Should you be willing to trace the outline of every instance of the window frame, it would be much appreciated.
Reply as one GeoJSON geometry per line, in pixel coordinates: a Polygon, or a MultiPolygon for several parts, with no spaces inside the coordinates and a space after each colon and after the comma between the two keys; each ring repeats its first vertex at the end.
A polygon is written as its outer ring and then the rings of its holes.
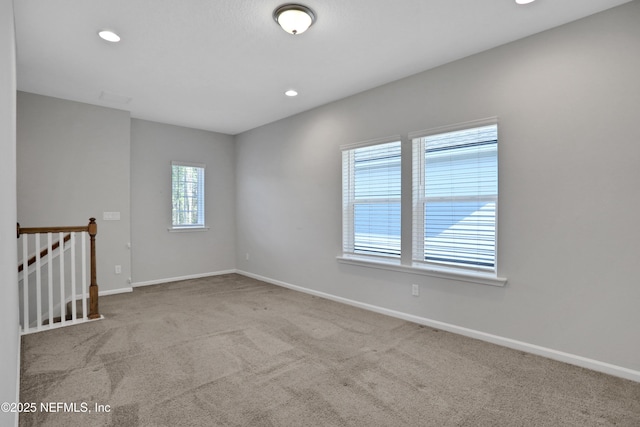
{"type": "Polygon", "coordinates": [[[170,194],[171,198],[171,215],[169,231],[174,232],[205,231],[209,229],[206,223],[206,165],[202,163],[189,162],[185,161],[170,161],[171,171],[171,190],[170,194]],[[197,185],[197,190],[198,196],[197,200],[198,212],[198,220],[196,224],[175,224],[174,219],[175,207],[173,201],[174,193],[176,188],[173,171],[174,167],[197,168],[198,170],[197,174],[198,178],[197,185]]]}
{"type": "MultiPolygon", "coordinates": [[[[494,124],[498,125],[498,117],[492,117],[485,119],[477,120],[408,133],[402,136],[395,136],[339,146],[344,154],[345,150],[396,141],[400,141],[401,149],[401,197],[400,201],[401,211],[401,252],[399,258],[395,258],[355,254],[344,250],[345,230],[345,206],[343,193],[343,209],[342,252],[336,257],[337,263],[367,268],[372,268],[409,274],[433,277],[460,282],[502,287],[506,285],[508,278],[498,276],[498,208],[496,200],[495,219],[495,259],[494,268],[489,271],[442,264],[419,262],[413,262],[414,196],[413,171],[414,164],[413,145],[413,139],[425,136],[494,124]],[[406,178],[409,182],[403,183],[406,178]]],[[[344,166],[343,168],[343,189],[344,187],[344,166]]]]}
{"type": "Polygon", "coordinates": [[[412,143],[412,224],[412,247],[411,258],[414,265],[436,266],[442,268],[483,272],[491,274],[497,274],[498,262],[498,205],[499,191],[498,180],[499,174],[498,131],[498,121],[496,117],[467,122],[410,133],[409,138],[412,143]],[[458,200],[476,201],[483,200],[494,204],[494,219],[493,229],[494,237],[493,266],[484,266],[452,261],[428,261],[418,256],[424,253],[425,241],[423,237],[425,233],[425,205],[429,200],[425,193],[426,186],[425,173],[424,139],[432,136],[480,128],[489,126],[496,126],[496,170],[495,174],[496,188],[495,195],[487,196],[474,195],[457,197],[431,197],[434,202],[437,198],[441,201],[458,200]]]}
{"type": "MultiPolygon", "coordinates": [[[[400,175],[398,183],[401,187],[402,162],[402,140],[400,136],[392,136],[388,137],[365,141],[341,146],[342,156],[342,207],[343,211],[342,230],[342,252],[343,256],[360,256],[369,257],[375,259],[400,259],[402,248],[402,231],[400,237],[397,255],[390,253],[385,253],[376,254],[374,251],[356,252],[355,213],[355,207],[359,204],[387,204],[394,202],[400,205],[400,215],[401,215],[402,189],[400,187],[400,193],[398,197],[376,198],[370,198],[357,200],[355,193],[355,158],[356,150],[371,147],[394,143],[398,144],[400,151],[399,155],[400,169],[400,175]]],[[[401,217],[402,216],[398,216],[399,225],[401,230],[401,217]]]]}

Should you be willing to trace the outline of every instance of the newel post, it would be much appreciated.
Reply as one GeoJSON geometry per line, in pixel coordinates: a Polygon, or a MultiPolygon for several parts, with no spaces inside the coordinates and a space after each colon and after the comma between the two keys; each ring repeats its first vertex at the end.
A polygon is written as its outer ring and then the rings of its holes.
{"type": "Polygon", "coordinates": [[[89,305],[90,303],[89,319],[95,319],[100,318],[98,302],[98,287],[96,277],[96,261],[95,238],[97,231],[97,225],[94,218],[91,218],[88,226],[88,233],[90,237],[90,258],[91,278],[89,292],[89,305]]]}

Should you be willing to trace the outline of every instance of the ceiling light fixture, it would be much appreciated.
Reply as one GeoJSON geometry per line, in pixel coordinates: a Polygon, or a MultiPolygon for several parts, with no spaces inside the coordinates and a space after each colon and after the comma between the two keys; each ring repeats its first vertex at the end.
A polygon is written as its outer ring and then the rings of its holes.
{"type": "Polygon", "coordinates": [[[522,4],[520,5],[531,3],[536,0],[516,0],[517,5],[518,4],[522,4]]]}
{"type": "Polygon", "coordinates": [[[311,9],[305,6],[297,4],[284,4],[275,9],[273,13],[273,18],[287,33],[295,35],[301,34],[307,30],[316,20],[316,15],[311,9]]]}
{"type": "Polygon", "coordinates": [[[285,95],[289,97],[294,97],[298,95],[298,92],[292,89],[285,91],[285,95]]]}
{"type": "Polygon", "coordinates": [[[98,35],[103,39],[110,42],[119,42],[120,40],[120,36],[118,36],[115,32],[108,30],[102,30],[98,32],[98,35]]]}

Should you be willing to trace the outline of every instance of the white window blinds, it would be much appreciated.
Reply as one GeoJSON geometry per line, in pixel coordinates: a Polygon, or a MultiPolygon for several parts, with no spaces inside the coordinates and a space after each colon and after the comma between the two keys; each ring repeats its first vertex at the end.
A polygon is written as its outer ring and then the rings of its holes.
{"type": "Polygon", "coordinates": [[[205,227],[204,196],[204,180],[205,166],[201,164],[178,162],[171,162],[172,170],[172,228],[192,228],[205,227]]]}
{"type": "Polygon", "coordinates": [[[496,261],[496,220],[498,189],[498,146],[497,123],[449,132],[413,137],[413,262],[446,264],[461,267],[495,271],[496,261]]]}
{"type": "Polygon", "coordinates": [[[400,140],[356,148],[348,149],[343,148],[343,253],[348,254],[356,254],[399,257],[401,246],[401,215],[400,211],[401,197],[401,145],[400,140]]]}

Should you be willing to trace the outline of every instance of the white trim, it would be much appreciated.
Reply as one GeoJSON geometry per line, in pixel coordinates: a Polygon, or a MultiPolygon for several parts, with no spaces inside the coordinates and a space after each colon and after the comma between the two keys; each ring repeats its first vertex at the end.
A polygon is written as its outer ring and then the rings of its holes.
{"type": "Polygon", "coordinates": [[[400,135],[394,135],[386,137],[378,138],[369,140],[346,144],[340,146],[340,150],[344,151],[376,145],[394,142],[402,142],[402,139],[400,135]]]}
{"type": "Polygon", "coordinates": [[[120,288],[112,290],[107,290],[99,291],[98,295],[101,296],[106,296],[133,292],[133,289],[129,287],[130,288],[120,288]]]}
{"type": "MultiPolygon", "coordinates": [[[[54,326],[51,327],[43,325],[38,326],[37,320],[33,320],[29,325],[29,330],[23,332],[21,328],[21,334],[26,334],[31,333],[31,329],[46,330],[56,328],[58,324],[49,322],[54,326]]],[[[106,296],[125,293],[129,293],[134,290],[131,288],[118,288],[120,289],[99,291],[99,296],[106,296]]],[[[65,326],[71,324],[83,323],[87,320],[84,315],[81,317],[75,317],[75,321],[65,320],[65,322],[60,321],[60,326],[65,326]]],[[[83,301],[83,294],[76,294],[65,298],[65,306],[73,301],[83,301]]],[[[54,306],[53,314],[59,313],[62,319],[61,311],[62,305],[59,303],[54,306]]],[[[50,319],[48,311],[42,315],[44,319],[50,319]]],[[[84,301],[83,306],[87,304],[84,301]]],[[[98,319],[89,319],[93,321],[98,319]]]]}
{"type": "Polygon", "coordinates": [[[198,274],[176,277],[152,280],[148,281],[132,283],[132,288],[147,286],[172,282],[194,279],[235,273],[238,272],[234,269],[221,271],[198,274]]]}
{"type": "MultiPolygon", "coordinates": [[[[197,205],[197,224],[186,224],[182,223],[178,224],[174,223],[173,215],[176,213],[175,206],[171,203],[172,221],[169,231],[171,232],[177,229],[188,228],[198,228],[198,231],[206,231],[209,229],[206,225],[206,190],[205,186],[206,182],[206,165],[201,163],[175,161],[171,161],[171,198],[174,198],[174,193],[177,187],[181,187],[183,183],[174,180],[174,168],[191,168],[197,170],[197,178],[195,182],[197,189],[197,196],[195,200],[197,205]]],[[[178,213],[182,212],[182,210],[178,208],[178,213]]]]}
{"type": "Polygon", "coordinates": [[[180,226],[178,227],[170,227],[169,226],[168,231],[173,233],[175,232],[179,233],[186,232],[204,232],[209,230],[211,228],[208,226],[198,226],[190,227],[180,226]]]}
{"type": "Polygon", "coordinates": [[[206,164],[200,163],[191,162],[183,161],[171,161],[171,166],[176,166],[195,167],[205,169],[206,169],[206,164]]]}
{"type": "MultiPolygon", "coordinates": [[[[97,320],[105,318],[101,315],[100,319],[91,319],[85,318],[84,313],[82,317],[76,317],[75,320],[65,320],[65,322],[55,323],[49,323],[54,326],[47,325],[38,327],[38,325],[34,320],[30,323],[28,331],[23,331],[19,332],[24,335],[31,333],[33,328],[38,330],[36,331],[42,331],[75,324],[83,323],[90,320],[97,320]]],[[[99,291],[98,296],[106,296],[133,292],[133,288],[119,288],[119,289],[99,291]]],[[[77,295],[69,297],[65,299],[65,305],[73,301],[83,301],[83,294],[77,294],[77,295]]],[[[54,316],[57,311],[61,311],[61,304],[57,304],[54,308],[54,316]]],[[[49,312],[47,312],[42,316],[46,319],[49,319],[49,312]]],[[[83,308],[86,303],[87,302],[83,302],[83,308]]]]}
{"type": "Polygon", "coordinates": [[[638,371],[580,356],[516,340],[495,335],[455,325],[376,306],[294,285],[237,269],[236,273],[242,275],[276,285],[367,310],[438,329],[521,351],[555,360],[640,383],[640,371],[638,371]]]}
{"type": "Polygon", "coordinates": [[[100,317],[95,319],[83,318],[85,317],[74,320],[67,321],[63,324],[62,322],[56,323],[51,323],[45,326],[38,328],[30,328],[30,331],[22,332],[21,335],[30,335],[36,333],[38,333],[60,328],[86,323],[102,320],[104,319],[104,315],[100,315],[100,317]]]}
{"type": "Polygon", "coordinates": [[[475,271],[443,267],[414,263],[410,266],[401,264],[400,260],[377,258],[344,254],[336,257],[339,263],[354,265],[362,267],[368,267],[419,275],[423,275],[447,279],[480,284],[501,287],[505,286],[508,279],[503,277],[499,277],[491,273],[486,273],[475,271]]]}
{"type": "Polygon", "coordinates": [[[475,120],[448,125],[422,130],[409,132],[407,137],[411,140],[437,134],[452,132],[472,128],[498,124],[498,117],[495,116],[482,119],[475,120]]]}

